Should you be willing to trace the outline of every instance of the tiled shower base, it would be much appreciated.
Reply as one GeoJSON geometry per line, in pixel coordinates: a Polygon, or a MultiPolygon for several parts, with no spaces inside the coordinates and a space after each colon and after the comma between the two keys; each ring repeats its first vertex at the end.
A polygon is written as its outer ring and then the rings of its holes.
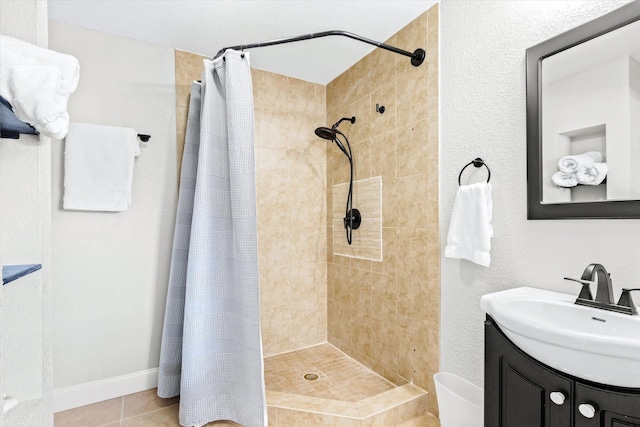
{"type": "Polygon", "coordinates": [[[347,356],[330,344],[322,344],[316,346],[265,358],[265,377],[267,401],[269,413],[269,427],[354,427],[397,426],[410,420],[427,414],[427,392],[412,384],[396,386],[347,356]],[[317,375],[317,379],[310,380],[303,378],[307,374],[317,375]]]}

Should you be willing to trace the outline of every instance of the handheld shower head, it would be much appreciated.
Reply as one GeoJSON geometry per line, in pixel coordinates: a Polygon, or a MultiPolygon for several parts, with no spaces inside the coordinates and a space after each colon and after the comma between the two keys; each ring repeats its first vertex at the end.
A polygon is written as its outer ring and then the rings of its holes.
{"type": "Polygon", "coordinates": [[[355,123],[356,119],[355,117],[348,118],[344,117],[346,118],[342,118],[337,122],[330,128],[326,127],[319,127],[315,129],[315,134],[319,137],[330,141],[334,141],[337,137],[337,129],[341,122],[346,120],[351,122],[352,124],[355,123]]]}
{"type": "Polygon", "coordinates": [[[315,129],[315,134],[319,137],[327,140],[332,141],[336,138],[336,133],[334,129],[331,129],[327,127],[319,127],[315,129]]]}
{"type": "Polygon", "coordinates": [[[356,117],[342,118],[330,128],[326,127],[319,127],[315,129],[315,134],[320,138],[334,142],[338,147],[348,158],[350,166],[350,179],[345,212],[345,216],[343,219],[344,227],[346,231],[347,243],[351,246],[352,240],[352,230],[359,228],[361,221],[360,211],[352,208],[353,188],[353,176],[354,170],[353,159],[349,142],[345,134],[337,129],[341,122],[346,120],[355,123],[356,117]],[[339,134],[344,140],[345,146],[338,136],[339,134]]]}
{"type": "MultiPolygon", "coordinates": [[[[339,139],[337,135],[339,134],[343,136],[346,141],[346,136],[341,132],[337,130],[337,128],[341,122],[346,120],[351,122],[352,124],[355,123],[356,117],[352,117],[350,118],[342,118],[337,122],[330,128],[326,127],[319,127],[315,129],[315,134],[320,138],[334,142],[343,153],[351,160],[350,147],[348,151],[343,144],[339,139]]],[[[348,140],[347,143],[348,146],[348,140]]]]}

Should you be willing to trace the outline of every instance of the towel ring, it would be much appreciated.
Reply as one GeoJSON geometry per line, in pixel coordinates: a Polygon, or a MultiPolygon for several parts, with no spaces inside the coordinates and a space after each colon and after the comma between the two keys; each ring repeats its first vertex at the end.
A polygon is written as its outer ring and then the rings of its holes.
{"type": "Polygon", "coordinates": [[[477,158],[465,165],[460,172],[458,179],[459,187],[461,184],[461,177],[463,172],[468,166],[472,165],[477,168],[480,168],[481,166],[485,166],[488,172],[487,183],[490,181],[491,174],[490,170],[484,161],[480,158],[477,158]]]}

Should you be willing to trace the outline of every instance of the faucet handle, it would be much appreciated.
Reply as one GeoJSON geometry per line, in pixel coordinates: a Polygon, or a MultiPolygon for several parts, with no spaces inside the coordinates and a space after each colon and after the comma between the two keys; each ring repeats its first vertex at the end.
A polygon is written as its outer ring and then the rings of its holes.
{"type": "Polygon", "coordinates": [[[617,305],[630,308],[631,314],[637,314],[637,310],[633,301],[630,293],[633,291],[640,291],[640,288],[629,289],[627,288],[623,288],[622,293],[618,302],[617,305]]]}
{"type": "Polygon", "coordinates": [[[582,284],[582,288],[578,297],[578,299],[588,300],[593,301],[593,296],[591,292],[590,285],[594,284],[597,282],[587,280],[564,277],[564,280],[573,281],[577,282],[582,284]]]}

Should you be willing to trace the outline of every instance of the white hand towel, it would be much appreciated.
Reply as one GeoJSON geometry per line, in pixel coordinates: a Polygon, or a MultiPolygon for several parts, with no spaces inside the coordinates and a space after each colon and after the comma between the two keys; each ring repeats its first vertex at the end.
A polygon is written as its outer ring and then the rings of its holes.
{"type": "Polygon", "coordinates": [[[463,185],[458,188],[453,208],[445,252],[445,256],[451,258],[466,259],[482,266],[490,266],[491,237],[493,237],[492,218],[492,202],[491,187],[488,182],[481,182],[470,185],[463,185]]]}
{"type": "Polygon", "coordinates": [[[134,160],[139,153],[136,130],[128,128],[76,123],[71,123],[65,144],[65,170],[63,208],[68,210],[125,211],[131,203],[131,194],[134,160]]]}
{"type": "Polygon", "coordinates": [[[5,36],[0,36],[0,92],[12,105],[16,115],[20,120],[32,124],[39,132],[56,139],[63,139],[68,130],[69,118],[67,111],[67,104],[69,96],[76,90],[79,78],[79,63],[75,57],[35,46],[20,40],[5,36]]]}
{"type": "Polygon", "coordinates": [[[608,167],[607,163],[594,163],[589,165],[582,165],[578,170],[576,174],[578,184],[589,185],[600,185],[607,175],[608,171],[608,167]]]}
{"type": "Polygon", "coordinates": [[[566,173],[559,171],[552,176],[552,180],[555,185],[562,187],[568,188],[577,186],[578,180],[575,173],[566,173]]]}
{"type": "Polygon", "coordinates": [[[562,157],[558,162],[558,167],[561,172],[566,173],[576,173],[581,165],[597,163],[602,162],[602,153],[595,151],[591,151],[578,155],[573,155],[562,157]]]}

